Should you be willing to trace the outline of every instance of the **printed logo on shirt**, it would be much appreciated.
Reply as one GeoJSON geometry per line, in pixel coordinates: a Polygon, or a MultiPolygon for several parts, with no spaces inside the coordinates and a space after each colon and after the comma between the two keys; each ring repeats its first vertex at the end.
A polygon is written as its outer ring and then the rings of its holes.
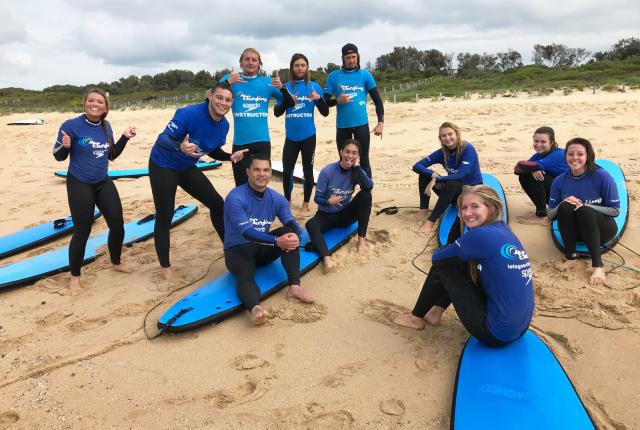
{"type": "Polygon", "coordinates": [[[177,123],[176,125],[173,121],[170,121],[167,126],[168,129],[173,132],[177,131],[179,127],[178,127],[177,123]]]}
{"type": "Polygon", "coordinates": [[[500,252],[502,257],[511,260],[528,260],[521,264],[507,264],[507,268],[513,270],[519,270],[523,278],[527,279],[526,285],[530,283],[532,279],[531,265],[529,261],[525,250],[519,250],[515,245],[506,243],[502,246],[500,252]]]}
{"type": "Polygon", "coordinates": [[[355,85],[354,86],[346,85],[340,85],[341,89],[343,93],[349,91],[364,91],[364,87],[355,85]]]}
{"type": "Polygon", "coordinates": [[[92,153],[98,158],[102,157],[107,151],[109,147],[108,143],[103,143],[96,141],[89,137],[83,137],[78,140],[79,145],[85,147],[90,147],[93,149],[92,153]]]}
{"type": "Polygon", "coordinates": [[[253,228],[259,231],[263,232],[267,232],[271,223],[271,221],[265,219],[261,220],[260,220],[256,218],[249,218],[249,222],[252,224],[253,228]]]}
{"type": "Polygon", "coordinates": [[[353,193],[353,189],[348,189],[344,190],[340,188],[334,187],[330,187],[330,195],[333,195],[341,197],[341,200],[345,200],[346,197],[349,196],[353,193]]]}

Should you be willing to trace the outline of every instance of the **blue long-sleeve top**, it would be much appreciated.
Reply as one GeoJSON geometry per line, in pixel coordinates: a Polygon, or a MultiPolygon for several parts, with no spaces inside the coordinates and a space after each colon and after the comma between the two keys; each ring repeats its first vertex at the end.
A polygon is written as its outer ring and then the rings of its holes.
{"type": "Polygon", "coordinates": [[[427,167],[436,164],[441,164],[449,174],[445,176],[438,176],[435,182],[445,182],[454,180],[461,181],[466,185],[476,185],[482,183],[482,177],[480,169],[478,156],[476,151],[472,144],[465,142],[465,147],[461,154],[460,160],[457,160],[455,151],[451,151],[447,160],[444,159],[444,152],[440,149],[435,151],[415,164],[413,167],[413,171],[420,174],[432,175],[434,171],[427,167]]]}
{"type": "Polygon", "coordinates": [[[536,163],[540,170],[554,178],[568,170],[568,166],[565,159],[564,150],[556,147],[554,150],[550,151],[546,154],[542,155],[538,153],[533,154],[530,158],[529,161],[536,163]]]}
{"type": "Polygon", "coordinates": [[[277,237],[269,233],[271,225],[277,216],[282,225],[289,226],[296,230],[296,234],[300,237],[303,232],[292,215],[288,201],[282,195],[267,187],[264,192],[258,192],[254,190],[246,183],[233,189],[227,196],[224,203],[224,223],[225,229],[224,250],[237,245],[253,242],[264,245],[275,246],[277,241],[277,237]]]}
{"type": "Polygon", "coordinates": [[[463,261],[473,260],[479,271],[481,285],[487,296],[486,324],[493,337],[505,341],[514,340],[523,333],[530,324],[534,309],[533,281],[530,262],[523,246],[503,220],[492,224],[471,229],[466,232],[452,244],[433,252],[433,262],[449,258],[457,258],[463,261]]]}
{"type": "Polygon", "coordinates": [[[334,162],[324,167],[321,171],[318,178],[314,200],[318,205],[318,210],[325,212],[340,212],[350,201],[355,190],[355,186],[359,185],[362,190],[372,190],[374,183],[360,166],[344,169],[340,166],[340,162],[334,162]],[[341,196],[341,203],[334,205],[328,205],[328,199],[333,195],[341,196]]]}

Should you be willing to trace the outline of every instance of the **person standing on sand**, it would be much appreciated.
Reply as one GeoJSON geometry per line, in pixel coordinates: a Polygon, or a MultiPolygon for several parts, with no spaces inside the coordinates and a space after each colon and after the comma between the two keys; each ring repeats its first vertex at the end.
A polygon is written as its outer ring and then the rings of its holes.
{"type": "Polygon", "coordinates": [[[314,177],[313,166],[316,143],[316,131],[314,119],[314,110],[316,106],[320,114],[326,117],[329,113],[329,108],[321,95],[322,89],[319,84],[310,80],[308,59],[305,55],[297,53],[292,56],[290,63],[290,69],[291,81],[284,84],[288,91],[292,94],[295,101],[295,106],[287,108],[282,103],[274,105],[274,113],[277,118],[286,112],[285,119],[286,136],[282,153],[283,169],[283,188],[285,197],[290,203],[293,184],[293,173],[298,155],[301,151],[304,179],[304,194],[301,210],[304,215],[309,215],[309,203],[315,181],[314,177]]]}
{"type": "Polygon", "coordinates": [[[229,124],[225,117],[230,109],[233,97],[229,84],[218,84],[207,93],[207,101],[178,109],[165,129],[158,137],[151,151],[149,161],[149,176],[156,213],[154,232],[155,248],[165,279],[172,279],[174,272],[169,260],[170,238],[170,227],[174,211],[176,190],[178,186],[209,208],[211,223],[222,241],[224,237],[223,200],[204,173],[195,166],[201,156],[208,155],[215,159],[237,163],[243,159],[246,149],[229,154],[222,150],[229,128],[229,124]]]}
{"type": "Polygon", "coordinates": [[[115,144],[111,126],[106,119],[110,106],[106,91],[94,88],[87,91],[83,101],[84,114],[76,118],[64,122],[60,128],[53,149],[53,155],[57,161],[62,161],[69,157],[70,159],[66,183],[69,206],[75,228],[69,246],[69,261],[71,269],[70,288],[75,291],[82,289],[80,280],[82,263],[84,259],[86,244],[89,237],[94,219],[94,209],[96,205],[102,213],[109,228],[108,243],[109,254],[114,270],[126,273],[134,271],[131,267],[121,262],[121,254],[124,237],[124,224],[121,201],[117,189],[108,174],[109,161],[115,160],[123,151],[128,141],[136,135],[136,127],[128,126],[115,144]]]}
{"type": "Polygon", "coordinates": [[[595,163],[595,152],[589,140],[582,138],[575,138],[568,141],[564,151],[569,170],[556,177],[552,184],[547,215],[551,219],[557,219],[559,229],[564,245],[565,260],[561,265],[561,269],[570,270],[575,269],[577,256],[576,249],[577,241],[580,240],[585,243],[592,261],[591,274],[589,281],[591,285],[603,285],[605,278],[600,246],[613,238],[617,232],[617,226],[614,218],[619,214],[620,208],[619,194],[615,181],[608,172],[595,163]]]}
{"type": "Polygon", "coordinates": [[[248,166],[249,155],[260,153],[265,154],[270,158],[271,146],[268,125],[269,102],[271,98],[286,108],[293,107],[295,102],[292,96],[282,83],[277,73],[272,79],[259,74],[262,64],[259,52],[253,48],[245,48],[240,57],[240,65],[242,72],[232,72],[222,77],[219,82],[228,82],[231,86],[234,99],[232,107],[234,122],[234,137],[232,151],[247,150],[246,157],[232,166],[236,187],[247,182],[246,170],[248,166]]]}
{"type": "Polygon", "coordinates": [[[249,181],[233,189],[227,196],[224,206],[225,235],[224,246],[225,263],[230,272],[237,277],[236,287],[238,296],[251,315],[252,322],[256,325],[264,323],[268,317],[267,311],[259,305],[260,292],[254,277],[256,267],[267,265],[279,258],[287,274],[289,286],[287,296],[309,304],[314,301],[305,291],[300,284],[300,265],[299,244],[302,231],[291,213],[289,205],[284,197],[268,187],[272,174],[270,160],[265,154],[255,154],[250,157],[246,174],[249,181]],[[283,226],[270,232],[270,227],[277,216],[283,226]]]}
{"type": "Polygon", "coordinates": [[[419,330],[424,329],[427,323],[434,325],[439,323],[446,308],[452,303],[461,322],[470,334],[486,345],[496,347],[507,345],[522,336],[529,326],[534,309],[533,281],[529,259],[523,246],[505,222],[501,221],[503,209],[500,197],[491,187],[483,185],[465,186],[457,202],[459,217],[468,230],[453,243],[435,251],[432,258],[433,263],[421,291],[413,311],[406,311],[395,319],[395,324],[419,330]]]}
{"type": "Polygon", "coordinates": [[[374,103],[378,122],[371,133],[382,138],[384,123],[384,107],[373,76],[369,71],[360,69],[360,57],[357,46],[352,43],[348,43],[342,47],[342,68],[329,73],[324,91],[324,98],[330,108],[337,105],[336,128],[336,143],[339,154],[344,142],[351,138],[357,140],[360,144],[361,149],[360,158],[362,167],[369,177],[372,178],[372,173],[369,154],[370,146],[370,136],[368,116],[366,105],[367,92],[374,103]]]}

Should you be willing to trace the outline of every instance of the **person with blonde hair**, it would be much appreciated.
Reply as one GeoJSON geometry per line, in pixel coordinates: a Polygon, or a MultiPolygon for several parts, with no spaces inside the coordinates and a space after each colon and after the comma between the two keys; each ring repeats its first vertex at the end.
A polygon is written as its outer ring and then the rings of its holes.
{"type": "Polygon", "coordinates": [[[85,252],[86,244],[92,228],[95,206],[101,211],[109,228],[108,243],[109,254],[114,270],[127,273],[132,271],[131,267],[120,261],[124,235],[124,225],[122,207],[118,192],[112,180],[108,175],[108,165],[122,153],[129,139],[136,135],[136,127],[128,126],[115,144],[111,124],[106,119],[110,107],[107,92],[94,88],[86,92],[83,101],[84,113],[76,118],[65,121],[60,127],[53,150],[53,155],[57,161],[64,161],[68,156],[70,159],[66,184],[70,211],[75,228],[69,246],[69,261],[71,269],[70,289],[79,290],[82,286],[80,282],[81,268],[85,252]]]}
{"type": "Polygon", "coordinates": [[[482,179],[477,152],[471,143],[463,141],[460,128],[451,122],[445,122],[439,127],[438,136],[441,147],[415,164],[412,170],[419,175],[419,184],[420,208],[422,212],[427,212],[432,189],[438,196],[438,200],[433,210],[421,226],[420,231],[429,234],[433,229],[437,220],[443,215],[447,207],[455,202],[462,190],[463,185],[476,185],[482,183],[482,179]],[[449,174],[442,176],[428,167],[439,163],[449,174]]]}
{"type": "Polygon", "coordinates": [[[255,48],[246,48],[242,53],[239,60],[241,72],[233,71],[221,78],[219,82],[228,82],[231,86],[233,97],[232,111],[234,122],[234,134],[232,152],[247,150],[243,153],[243,157],[232,165],[233,173],[236,187],[247,182],[247,170],[250,156],[254,154],[266,154],[269,158],[271,154],[271,146],[268,125],[269,102],[271,98],[286,108],[295,106],[295,100],[281,81],[277,73],[271,78],[261,75],[262,62],[260,54],[255,48]]]}
{"type": "Polygon", "coordinates": [[[483,185],[465,186],[457,201],[459,216],[462,222],[462,230],[465,226],[469,229],[453,243],[437,250],[432,257],[433,263],[412,312],[407,311],[396,318],[394,323],[421,331],[427,325],[440,323],[443,312],[452,303],[460,320],[469,333],[481,342],[490,346],[503,346],[512,342],[524,334],[530,324],[534,309],[533,285],[531,267],[527,254],[521,243],[502,218],[503,210],[501,200],[493,188],[483,185]]]}

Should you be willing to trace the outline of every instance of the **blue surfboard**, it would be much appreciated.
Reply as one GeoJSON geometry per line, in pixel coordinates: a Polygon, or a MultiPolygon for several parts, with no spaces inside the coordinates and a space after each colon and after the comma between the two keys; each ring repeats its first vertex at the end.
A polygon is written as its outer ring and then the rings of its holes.
{"type": "MultiPolygon", "coordinates": [[[[149,174],[148,168],[141,168],[139,169],[113,170],[108,171],[108,176],[113,179],[132,178],[138,178],[149,174]]],[[[197,163],[196,166],[199,170],[209,170],[217,168],[223,164],[219,161],[213,161],[211,162],[205,162],[197,163]]],[[[57,170],[54,174],[59,177],[67,177],[67,170],[57,170]]]]}
{"type": "MultiPolygon", "coordinates": [[[[617,186],[620,200],[620,210],[619,215],[614,218],[617,228],[617,232],[611,240],[605,243],[601,244],[601,252],[604,253],[615,246],[624,232],[628,221],[629,211],[629,197],[624,174],[619,166],[614,162],[607,160],[596,160],[596,164],[606,170],[613,178],[617,186]]],[[[554,220],[551,225],[551,232],[554,243],[561,251],[564,251],[564,244],[558,228],[557,220],[554,220]]],[[[589,253],[586,245],[582,242],[577,242],[576,251],[580,257],[589,257],[589,253]]]]}
{"type": "MultiPolygon", "coordinates": [[[[70,266],[69,262],[67,246],[17,262],[0,267],[0,289],[16,286],[32,282],[44,277],[68,270],[70,266]]],[[[145,240],[153,236],[155,221],[154,215],[150,215],[124,225],[125,229],[124,245],[128,245],[145,240]]],[[[98,249],[106,245],[109,231],[108,229],[90,238],[87,242],[83,264],[92,261],[100,255],[98,249]]],[[[175,211],[171,226],[176,225],[188,219],[197,212],[197,206],[193,205],[179,206],[175,211]]]]}
{"type": "MultiPolygon", "coordinates": [[[[16,254],[51,241],[70,232],[75,228],[72,219],[69,215],[68,217],[57,219],[53,221],[29,228],[1,237],[0,238],[0,259],[16,254]]],[[[94,214],[94,219],[101,215],[99,211],[95,209],[94,214]]]]}
{"type": "MultiPolygon", "coordinates": [[[[450,231],[458,215],[457,207],[454,205],[449,205],[441,218],[437,234],[438,242],[439,246],[444,246],[447,242],[450,231]]],[[[508,208],[505,193],[500,183],[496,177],[487,173],[482,173],[483,184],[492,187],[498,194],[502,202],[504,214],[503,220],[508,224],[508,208]]]]}
{"type": "Polygon", "coordinates": [[[489,348],[471,337],[466,344],[459,362],[452,402],[451,419],[451,428],[457,430],[477,429],[560,430],[570,429],[574,430],[595,429],[595,426],[564,370],[549,348],[533,333],[528,331],[524,336],[511,344],[500,348],[489,348]]]}
{"type": "MultiPolygon", "coordinates": [[[[192,329],[207,324],[220,321],[244,308],[236,292],[236,278],[229,272],[208,282],[190,294],[181,299],[165,312],[158,322],[158,328],[171,332],[180,332],[192,329]]],[[[258,268],[255,273],[255,279],[261,294],[261,299],[276,292],[287,284],[287,278],[286,273],[279,259],[268,265],[258,268]]],[[[323,235],[331,253],[348,241],[351,235],[355,234],[357,230],[357,222],[346,228],[334,228],[323,235]]],[[[305,246],[310,240],[305,228],[300,245],[300,264],[301,274],[305,274],[320,262],[320,256],[314,251],[305,251],[305,246]]]]}

